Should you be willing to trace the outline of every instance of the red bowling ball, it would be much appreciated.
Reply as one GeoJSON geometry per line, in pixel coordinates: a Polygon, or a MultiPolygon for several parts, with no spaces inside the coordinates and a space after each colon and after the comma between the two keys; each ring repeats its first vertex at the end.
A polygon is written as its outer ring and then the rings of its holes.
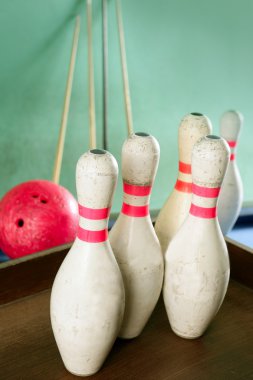
{"type": "Polygon", "coordinates": [[[76,235],[78,223],[78,206],[77,202],[70,192],[65,188],[47,180],[33,180],[18,185],[9,191],[2,199],[0,205],[0,245],[3,252],[11,258],[18,258],[30,254],[74,241],[76,235]]]}

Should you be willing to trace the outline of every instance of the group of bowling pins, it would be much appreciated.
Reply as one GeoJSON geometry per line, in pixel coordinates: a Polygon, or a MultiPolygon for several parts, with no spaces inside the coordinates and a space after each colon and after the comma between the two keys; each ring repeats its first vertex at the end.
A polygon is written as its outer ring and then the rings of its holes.
{"type": "Polygon", "coordinates": [[[137,337],[142,331],[156,305],[162,288],[167,313],[173,331],[183,338],[195,338],[201,336],[219,309],[225,295],[229,278],[229,263],[227,249],[216,215],[217,196],[223,201],[218,204],[218,215],[223,233],[231,228],[239,213],[242,200],[242,187],[235,161],[235,150],[242,119],[239,113],[230,110],[222,118],[221,134],[224,138],[211,135],[211,123],[205,115],[195,113],[186,115],[179,126],[179,175],[172,193],[161,210],[154,231],[149,212],[150,196],[159,161],[160,151],[157,139],[145,133],[136,133],[129,136],[122,147],[123,202],[121,212],[108,237],[108,220],[118,176],[118,167],[115,158],[107,151],[96,149],[90,150],[80,157],[76,171],[76,183],[80,217],[77,238],[59,269],[52,288],[50,313],[53,331],[64,364],[71,373],[82,376],[92,375],[99,370],[111,349],[117,336],[127,339],[137,337]],[[227,174],[221,187],[227,169],[227,174]]]}

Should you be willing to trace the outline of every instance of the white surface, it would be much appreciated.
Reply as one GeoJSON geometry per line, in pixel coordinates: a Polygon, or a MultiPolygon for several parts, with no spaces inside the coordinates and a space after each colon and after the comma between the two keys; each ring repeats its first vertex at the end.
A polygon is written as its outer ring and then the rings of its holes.
{"type": "MultiPolygon", "coordinates": [[[[188,213],[191,202],[191,193],[181,192],[174,188],[161,209],[156,221],[155,230],[160,242],[164,254],[169,244],[169,243],[184,221],[188,213]]],[[[200,116],[191,114],[187,114],[180,123],[178,136],[179,152],[179,161],[191,165],[191,157],[194,144],[202,137],[211,133],[212,127],[210,120],[204,115],[200,116]]],[[[178,172],[178,179],[187,182],[192,182],[192,178],[191,174],[185,174],[178,172]]]]}
{"type": "MultiPolygon", "coordinates": [[[[236,160],[236,155],[234,160],[230,160],[228,167],[222,186],[218,203],[218,217],[221,229],[224,235],[227,235],[228,233],[233,227],[241,211],[243,200],[243,186],[236,160]]],[[[221,121],[221,136],[225,138],[228,141],[234,141],[238,142],[238,138],[240,133],[243,121],[243,117],[239,112],[233,111],[228,111],[223,114],[221,121]]],[[[236,154],[237,145],[235,148],[231,148],[231,153],[236,154]]]]}
{"type": "MultiPolygon", "coordinates": [[[[163,289],[163,295],[167,313],[173,331],[180,336],[186,338],[195,338],[203,334],[205,330],[218,311],[225,295],[229,279],[229,262],[227,248],[219,226],[217,218],[208,219],[197,217],[189,214],[185,221],[170,243],[165,255],[165,277],[163,289]]],[[[199,186],[216,188],[220,186],[227,167],[229,156],[229,148],[224,139],[213,139],[205,137],[195,144],[192,157],[192,170],[193,182],[199,186]]],[[[216,207],[217,198],[204,198],[193,194],[193,204],[203,207],[216,207]]]]}
{"type": "MultiPolygon", "coordinates": [[[[119,336],[125,338],[132,338],[137,336],[141,333],[157,302],[160,294],[163,280],[164,268],[163,258],[159,242],[151,222],[150,216],[140,217],[132,217],[120,213],[118,218],[110,233],[110,241],[116,258],[123,276],[126,294],[126,304],[123,322],[119,336]]],[[[123,179],[126,183],[141,186],[151,186],[155,176],[159,159],[159,146],[155,138],[151,136],[142,136],[132,135],[125,142],[122,149],[122,169],[123,179]]],[[[149,200],[149,195],[144,197],[124,195],[124,202],[133,205],[139,205],[148,204],[149,200]]]]}
{"type": "MultiPolygon", "coordinates": [[[[56,276],[52,289],[50,310],[52,327],[59,350],[66,368],[72,373],[82,376],[93,374],[99,370],[110,350],[118,334],[122,321],[124,311],[125,295],[122,277],[108,240],[101,243],[90,243],[82,241],[77,238],[62,264],[56,276]]],[[[117,164],[111,153],[95,154],[89,151],[80,158],[77,164],[77,185],[78,201],[84,206],[97,209],[111,206],[112,198],[117,180],[118,170],[117,164]]],[[[88,223],[86,219],[81,218],[80,223],[84,228],[92,225],[92,230],[100,230],[102,221],[88,223]]],[[[107,225],[108,221],[102,220],[103,228],[107,225]]]]}

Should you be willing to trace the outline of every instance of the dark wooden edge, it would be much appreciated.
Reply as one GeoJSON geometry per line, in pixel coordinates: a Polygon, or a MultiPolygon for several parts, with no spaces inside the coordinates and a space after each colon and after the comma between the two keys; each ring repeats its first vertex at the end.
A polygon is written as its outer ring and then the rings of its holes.
{"type": "Polygon", "coordinates": [[[253,289],[253,249],[250,248],[230,238],[226,237],[225,239],[227,244],[229,255],[230,261],[230,265],[231,277],[237,281],[253,289]]]}
{"type": "MultiPolygon", "coordinates": [[[[9,261],[1,264],[0,271],[0,305],[13,301],[19,298],[37,293],[51,287],[57,271],[70,248],[72,244],[69,244],[46,251],[23,257],[19,259],[9,261]]],[[[230,258],[231,274],[232,278],[249,287],[253,288],[253,250],[231,239],[226,238],[230,258]]],[[[151,216],[154,222],[156,213],[152,211],[151,216]]],[[[110,226],[114,223],[111,221],[110,226]]]]}
{"type": "Polygon", "coordinates": [[[0,274],[0,305],[6,303],[10,302],[22,297],[34,294],[51,287],[55,276],[62,262],[70,248],[72,244],[70,244],[46,251],[27,256],[19,259],[9,261],[1,265],[0,274]]]}

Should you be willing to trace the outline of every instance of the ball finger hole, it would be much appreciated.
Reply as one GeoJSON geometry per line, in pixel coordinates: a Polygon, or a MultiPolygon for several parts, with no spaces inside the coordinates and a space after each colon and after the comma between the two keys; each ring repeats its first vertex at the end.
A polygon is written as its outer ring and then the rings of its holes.
{"type": "Polygon", "coordinates": [[[17,227],[20,228],[24,226],[24,220],[21,218],[19,218],[16,222],[17,227]]]}

